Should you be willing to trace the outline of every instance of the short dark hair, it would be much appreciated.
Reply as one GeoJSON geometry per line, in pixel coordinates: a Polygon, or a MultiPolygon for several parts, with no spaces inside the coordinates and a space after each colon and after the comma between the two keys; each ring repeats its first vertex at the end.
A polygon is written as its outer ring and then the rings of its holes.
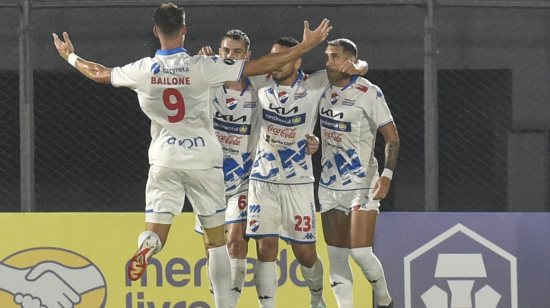
{"type": "Polygon", "coordinates": [[[350,40],[345,38],[341,38],[329,41],[328,40],[328,45],[331,46],[339,46],[343,48],[344,53],[346,53],[357,58],[358,56],[358,50],[356,44],[350,40]]]}
{"type": "Polygon", "coordinates": [[[277,39],[276,39],[274,43],[282,46],[290,48],[295,46],[299,44],[299,41],[294,38],[290,37],[281,37],[277,39]]]}
{"type": "Polygon", "coordinates": [[[223,37],[222,38],[222,43],[225,38],[227,38],[238,41],[240,40],[244,41],[247,51],[249,50],[250,46],[250,40],[248,36],[242,31],[237,29],[233,29],[228,31],[227,31],[223,37]]]}
{"type": "Polygon", "coordinates": [[[155,25],[161,33],[168,37],[175,37],[183,26],[185,25],[185,12],[183,8],[176,5],[172,3],[166,3],[155,9],[153,16],[153,20],[155,25]]]}

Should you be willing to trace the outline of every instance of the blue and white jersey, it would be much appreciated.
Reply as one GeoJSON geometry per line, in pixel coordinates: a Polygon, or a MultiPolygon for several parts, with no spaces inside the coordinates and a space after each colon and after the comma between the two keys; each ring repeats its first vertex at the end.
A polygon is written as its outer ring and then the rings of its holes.
{"type": "Polygon", "coordinates": [[[137,92],[140,106],[144,113],[152,120],[151,133],[152,139],[149,150],[149,160],[151,164],[178,169],[208,169],[222,166],[223,158],[222,150],[214,132],[213,123],[213,99],[215,89],[228,81],[239,81],[246,61],[223,59],[218,56],[190,56],[183,47],[170,50],[158,50],[153,58],[147,57],[122,67],[115,67],[111,73],[111,84],[116,87],[128,87],[137,92]]]}
{"type": "Polygon", "coordinates": [[[321,71],[308,75],[300,71],[296,81],[290,86],[280,85],[272,79],[270,75],[265,78],[263,86],[258,87],[258,97],[260,105],[260,133],[255,160],[250,179],[279,184],[293,184],[314,183],[311,156],[306,154],[306,134],[313,133],[318,113],[319,100],[324,91],[329,84],[325,71],[321,71]]]}
{"type": "Polygon", "coordinates": [[[349,84],[344,87],[329,86],[321,98],[319,111],[322,143],[322,173],[319,184],[324,187],[335,190],[349,190],[370,188],[371,180],[378,172],[378,164],[374,154],[375,141],[377,129],[394,121],[381,89],[364,78],[355,75],[349,84]]]}
{"type": "Polygon", "coordinates": [[[215,93],[214,100],[214,125],[215,133],[221,145],[223,152],[223,167],[225,178],[226,197],[232,196],[248,189],[249,176],[253,165],[258,135],[257,127],[258,117],[257,111],[260,109],[258,105],[257,91],[247,78],[246,81],[246,89],[239,91],[229,89],[224,86],[218,88],[215,93]]]}

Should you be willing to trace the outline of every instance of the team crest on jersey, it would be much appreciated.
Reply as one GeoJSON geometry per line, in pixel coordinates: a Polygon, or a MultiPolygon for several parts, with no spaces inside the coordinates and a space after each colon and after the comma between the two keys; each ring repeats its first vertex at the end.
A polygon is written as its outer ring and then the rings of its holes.
{"type": "Polygon", "coordinates": [[[339,99],[339,95],[336,93],[332,93],[331,97],[331,101],[330,99],[332,105],[333,105],[337,103],[339,99]]]}
{"type": "Polygon", "coordinates": [[[238,101],[234,98],[228,98],[230,99],[226,99],[226,103],[227,107],[231,110],[234,110],[236,106],[238,101]]]}
{"type": "Polygon", "coordinates": [[[280,102],[284,104],[288,100],[289,96],[290,95],[286,92],[284,91],[279,93],[278,92],[278,97],[280,102]]]}

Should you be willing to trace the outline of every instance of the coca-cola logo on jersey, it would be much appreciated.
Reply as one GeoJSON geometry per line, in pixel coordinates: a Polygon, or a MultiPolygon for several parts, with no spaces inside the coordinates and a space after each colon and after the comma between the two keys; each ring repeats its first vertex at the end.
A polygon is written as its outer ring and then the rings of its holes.
{"type": "Polygon", "coordinates": [[[291,139],[295,138],[296,134],[296,128],[286,128],[282,129],[274,126],[275,125],[270,125],[267,130],[268,134],[275,135],[285,138],[291,139]]]}
{"type": "Polygon", "coordinates": [[[216,135],[220,143],[222,143],[232,145],[240,145],[240,144],[242,137],[243,136],[228,135],[222,134],[218,132],[216,132],[216,135]]]}
{"type": "Polygon", "coordinates": [[[342,140],[342,133],[332,132],[328,131],[324,131],[323,133],[325,140],[333,140],[337,142],[341,142],[342,140]]]}

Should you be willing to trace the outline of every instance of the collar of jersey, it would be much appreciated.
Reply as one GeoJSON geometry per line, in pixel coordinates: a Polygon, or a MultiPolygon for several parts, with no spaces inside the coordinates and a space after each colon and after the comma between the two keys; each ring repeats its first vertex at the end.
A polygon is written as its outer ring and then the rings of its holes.
{"type": "MultiPolygon", "coordinates": [[[[245,78],[245,85],[243,89],[240,94],[240,96],[244,96],[243,95],[246,91],[248,88],[250,84],[250,82],[248,78],[245,78]]],[[[227,93],[227,89],[224,84],[222,87],[223,87],[223,90],[226,95],[227,93]]]]}
{"type": "Polygon", "coordinates": [[[160,49],[156,51],[156,55],[172,55],[177,53],[184,52],[190,55],[190,54],[187,50],[182,47],[177,47],[179,48],[176,48],[168,50],[162,50],[160,49]]]}
{"type": "MultiPolygon", "coordinates": [[[[304,78],[305,74],[302,70],[299,69],[298,71],[298,75],[296,79],[291,86],[292,89],[300,80],[304,78]]],[[[277,82],[277,86],[281,86],[278,84],[277,82]]]]}
{"type": "MultiPolygon", "coordinates": [[[[343,91],[349,87],[356,82],[356,81],[359,76],[357,75],[354,76],[353,75],[350,81],[350,83],[349,83],[340,90],[341,91],[343,91]]],[[[333,85],[331,85],[331,87],[333,90],[335,86],[333,85]]]]}

